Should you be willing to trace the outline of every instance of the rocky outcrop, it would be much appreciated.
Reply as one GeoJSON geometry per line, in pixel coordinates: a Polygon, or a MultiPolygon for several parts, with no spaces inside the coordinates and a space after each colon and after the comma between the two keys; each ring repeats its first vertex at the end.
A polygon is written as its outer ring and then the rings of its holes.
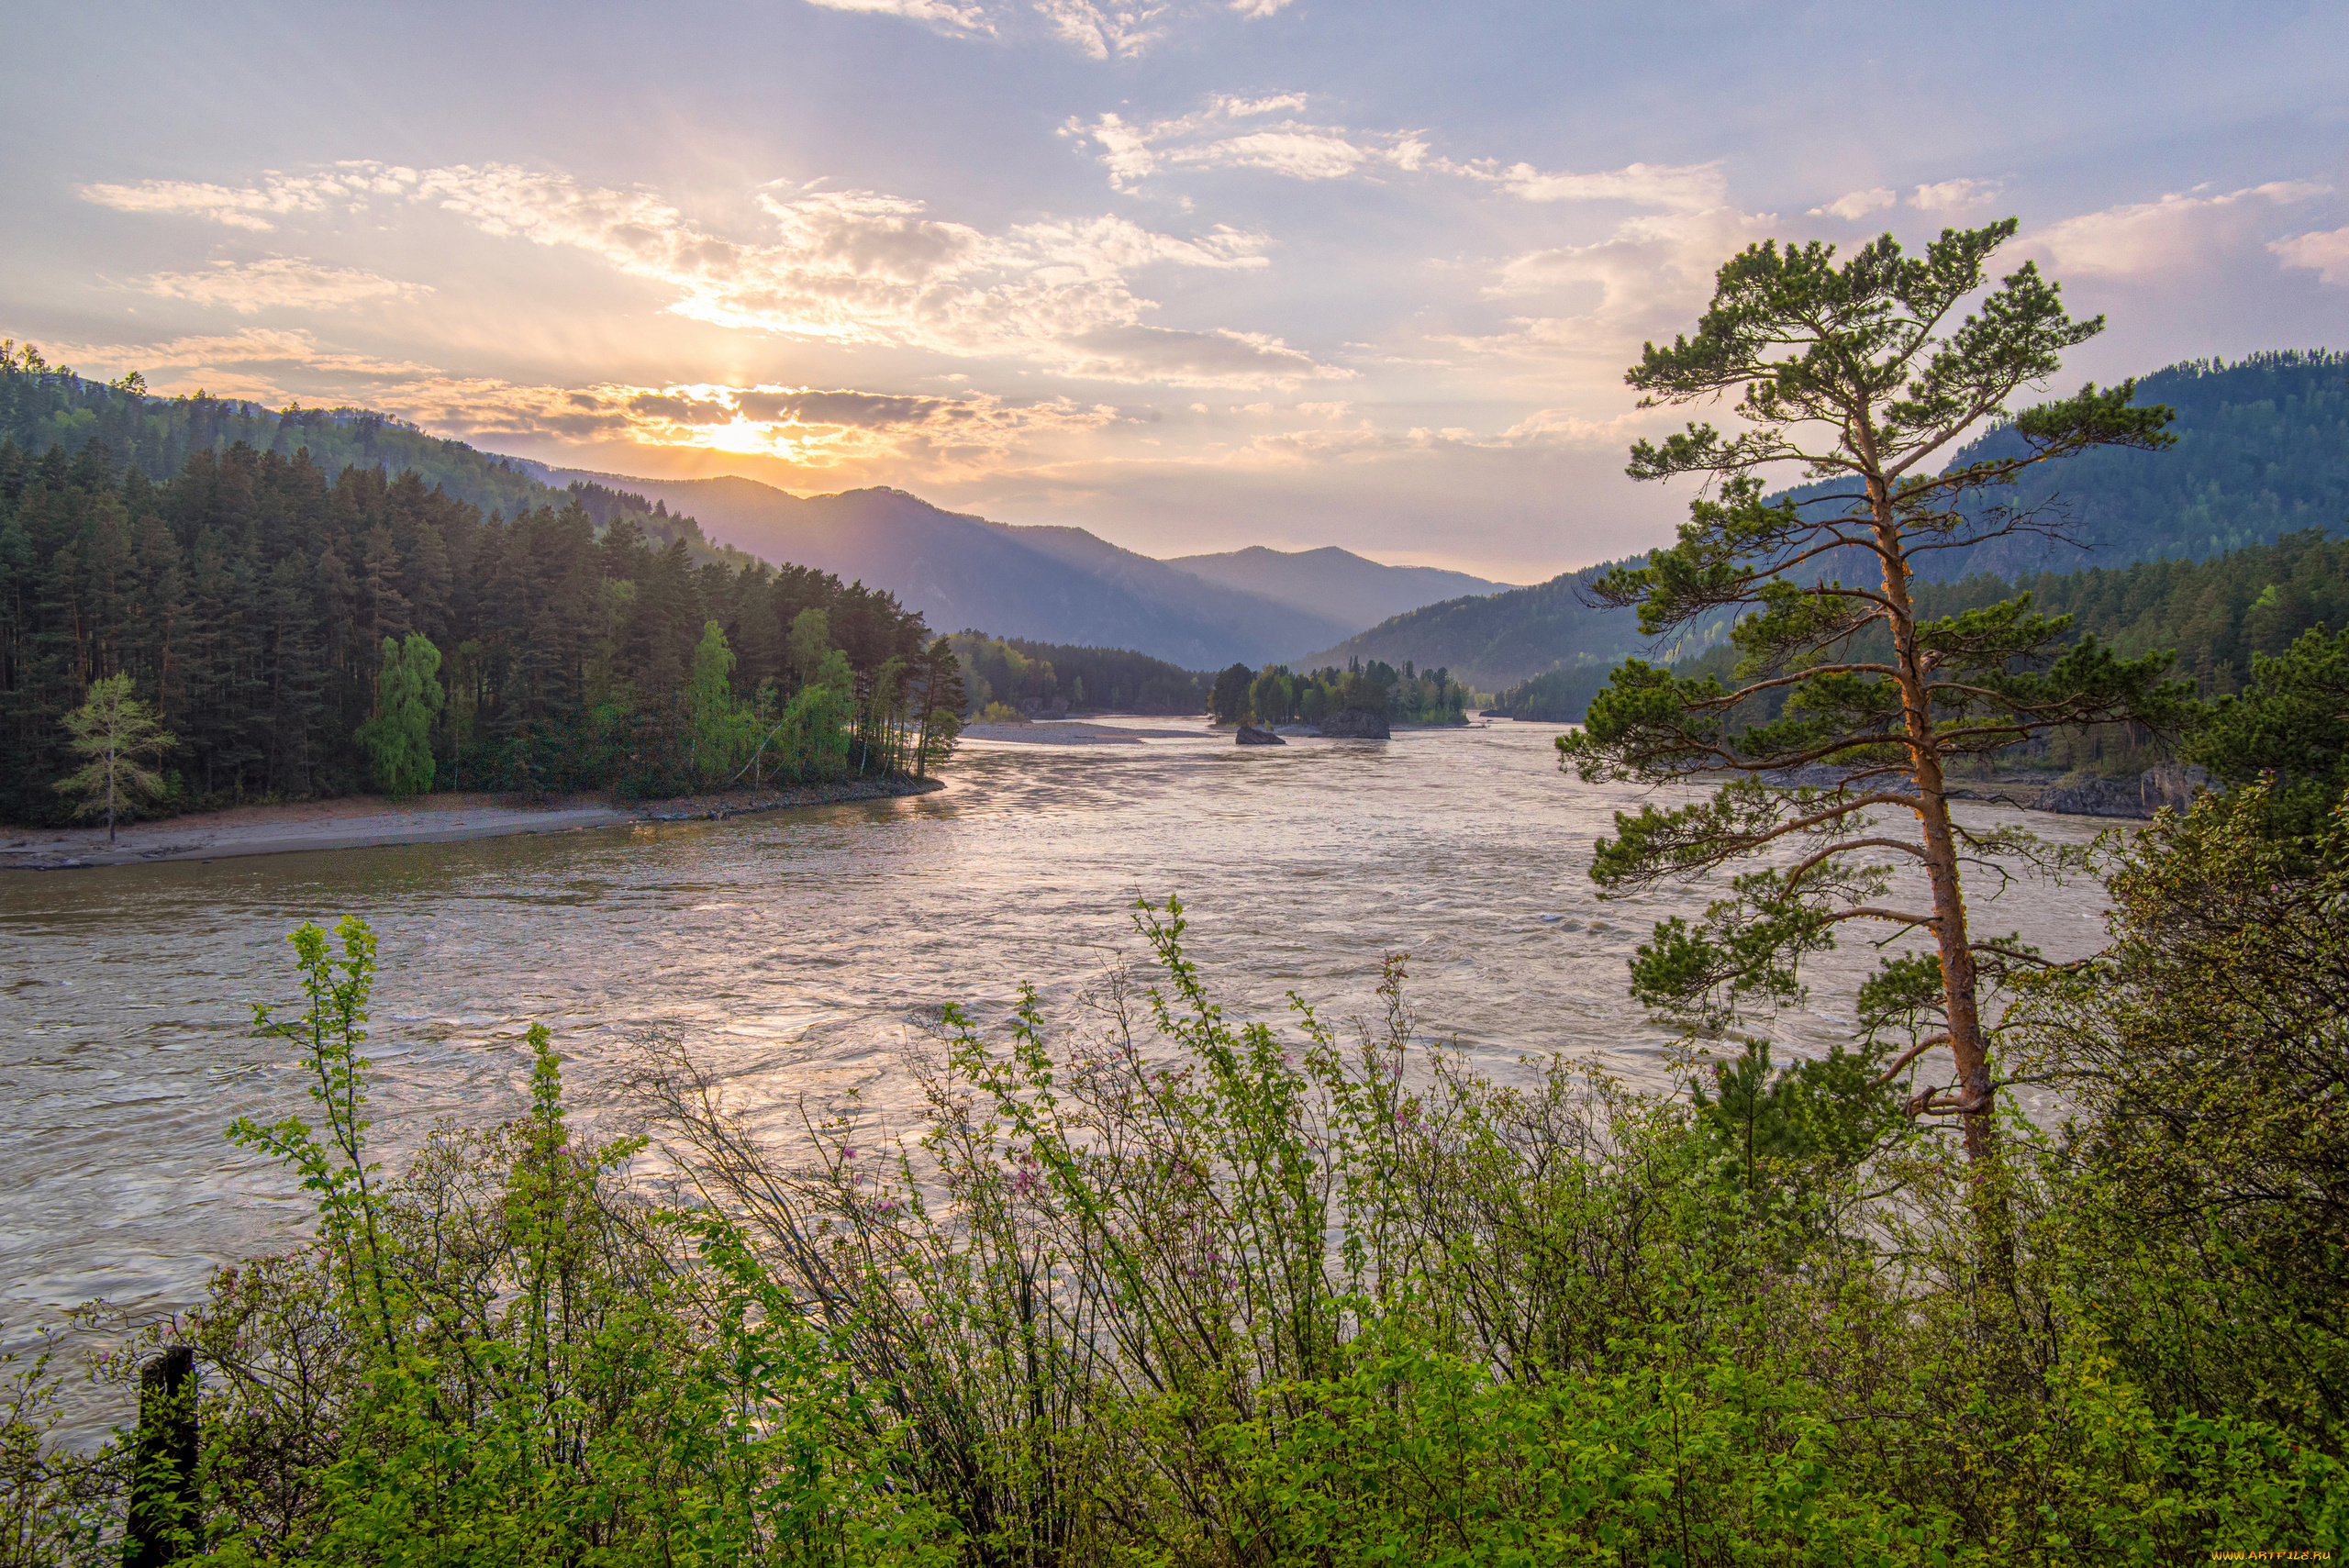
{"type": "Polygon", "coordinates": [[[2113,817],[2142,817],[2150,814],[2143,807],[2139,790],[2108,779],[2091,779],[2051,791],[2043,799],[2038,808],[2054,813],[2113,817]]]}
{"type": "Polygon", "coordinates": [[[1353,706],[1328,716],[1319,722],[1319,734],[1326,738],[1387,740],[1391,738],[1389,720],[1385,713],[1353,706]]]}
{"type": "Polygon", "coordinates": [[[2048,793],[2039,808],[2054,812],[2114,817],[2149,818],[2165,806],[2184,810],[2197,794],[2212,786],[2210,774],[2199,766],[2167,762],[2143,772],[2134,781],[2091,779],[2048,793]]]}
{"type": "Polygon", "coordinates": [[[1235,738],[1236,744],[1241,746],[1280,746],[1287,744],[1285,740],[1272,730],[1243,723],[1238,727],[1235,738]]]}
{"type": "Polygon", "coordinates": [[[2147,816],[2165,806],[2182,811],[2190,806],[2196,795],[2214,787],[2211,776],[2202,766],[2175,762],[2160,763],[2139,775],[2140,802],[2147,816]]]}

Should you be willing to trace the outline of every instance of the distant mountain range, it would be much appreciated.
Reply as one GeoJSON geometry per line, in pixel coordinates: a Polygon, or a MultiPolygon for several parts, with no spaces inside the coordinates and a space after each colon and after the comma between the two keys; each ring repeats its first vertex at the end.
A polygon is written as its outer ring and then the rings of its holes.
{"type": "MultiPolygon", "coordinates": [[[[2160,453],[2104,449],[2033,469],[2008,499],[2021,506],[2047,506],[2065,517],[2070,545],[2025,535],[1995,539],[1937,562],[1945,577],[2120,567],[2148,559],[2206,559],[2310,528],[2341,528],[2349,518],[2349,353],[2321,350],[2258,354],[2232,364],[2192,361],[2141,379],[2136,401],[2174,406],[2176,445],[2160,453]]],[[[1602,564],[1521,590],[1417,606],[1308,656],[1308,664],[1373,659],[1444,667],[1471,686],[1495,691],[1553,672],[1638,653],[1653,657],[1675,651],[1646,648],[1631,611],[1589,609],[1573,593],[1575,584],[1608,569],[1602,564]]],[[[1979,438],[1953,461],[1960,464],[2006,451],[2019,438],[2002,428],[1979,438]]]]}
{"type": "Polygon", "coordinates": [[[696,520],[705,537],[771,561],[797,562],[890,590],[939,630],[979,629],[996,636],[1134,650],[1194,669],[1295,662],[1305,650],[1334,641],[1397,610],[1465,589],[1497,592],[1507,585],[1434,569],[1386,566],[1333,548],[1290,554],[1260,548],[1167,562],[1117,547],[1079,528],[1013,526],[943,509],[901,490],[876,488],[803,497],[748,478],[666,480],[590,473],[508,460],[552,486],[584,481],[646,496],[696,520]]]}
{"type": "Polygon", "coordinates": [[[1333,546],[1289,553],[1256,545],[1237,551],[1172,558],[1168,563],[1210,582],[1270,598],[1357,629],[1408,610],[1456,597],[1498,594],[1515,586],[1439,568],[1391,566],[1372,562],[1333,546]]]}

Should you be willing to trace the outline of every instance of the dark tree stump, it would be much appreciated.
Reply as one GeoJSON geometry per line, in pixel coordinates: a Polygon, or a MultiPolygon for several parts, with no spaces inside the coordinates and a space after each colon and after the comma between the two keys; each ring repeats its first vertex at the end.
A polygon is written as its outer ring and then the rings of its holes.
{"type": "Polygon", "coordinates": [[[123,1560],[127,1568],[157,1568],[194,1557],[199,1550],[200,1516],[195,1471],[197,1459],[196,1381],[192,1349],[173,1345],[142,1366],[139,1384],[139,1418],[123,1560]]]}

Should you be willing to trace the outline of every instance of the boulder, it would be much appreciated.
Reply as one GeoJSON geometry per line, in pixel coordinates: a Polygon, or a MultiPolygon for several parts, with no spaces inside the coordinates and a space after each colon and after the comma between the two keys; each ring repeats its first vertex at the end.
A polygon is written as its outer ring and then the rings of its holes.
{"type": "Polygon", "coordinates": [[[1274,731],[1243,723],[1238,727],[1235,738],[1236,744],[1241,746],[1284,746],[1287,742],[1274,731]]]}
{"type": "Polygon", "coordinates": [[[2137,788],[2109,780],[2093,778],[2052,792],[2043,798],[2040,808],[2055,813],[2112,817],[2143,817],[2150,815],[2137,788]]]}
{"type": "Polygon", "coordinates": [[[1326,738],[1387,740],[1391,738],[1388,718],[1385,713],[1353,706],[1328,716],[1319,722],[1319,734],[1326,738]]]}

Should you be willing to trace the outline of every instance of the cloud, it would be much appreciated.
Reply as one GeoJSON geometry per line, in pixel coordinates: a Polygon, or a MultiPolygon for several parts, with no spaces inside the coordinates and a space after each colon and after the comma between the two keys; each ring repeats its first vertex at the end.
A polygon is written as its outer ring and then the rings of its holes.
{"type": "Polygon", "coordinates": [[[2318,271],[2321,284],[2349,286],[2349,227],[2327,232],[2312,232],[2269,242],[2266,249],[2280,258],[2288,267],[2318,271]]]}
{"type": "Polygon", "coordinates": [[[747,418],[771,423],[787,420],[802,424],[875,429],[920,424],[944,412],[951,418],[958,405],[954,400],[840,390],[827,391],[801,389],[779,391],[745,390],[735,395],[735,406],[747,418]]]}
{"type": "Polygon", "coordinates": [[[1516,317],[1508,332],[1487,337],[1455,337],[1439,339],[1479,352],[1540,360],[1591,356],[1628,362],[1642,341],[1687,330],[1706,305],[1720,261],[1770,231],[1777,217],[1721,206],[1703,211],[1642,214],[1626,218],[1606,238],[1592,243],[1525,252],[1500,264],[1486,292],[1491,298],[1522,300],[1541,312],[1516,317]]]}
{"type": "Polygon", "coordinates": [[[1230,0],[1230,8],[1246,18],[1254,19],[1270,17],[1285,7],[1292,0],[1230,0]]]}
{"type": "Polygon", "coordinates": [[[1427,143],[1414,132],[1352,134],[1342,127],[1319,126],[1290,119],[1234,133],[1233,122],[1306,107],[1306,95],[1284,94],[1252,99],[1218,94],[1197,113],[1141,124],[1112,112],[1102,113],[1090,127],[1072,116],[1060,134],[1097,145],[1113,189],[1130,192],[1167,163],[1210,169],[1251,167],[1300,179],[1339,179],[1375,165],[1417,170],[1427,157],[1427,143]]]}
{"type": "Polygon", "coordinates": [[[647,393],[629,397],[626,406],[629,413],[650,418],[657,418],[682,425],[712,425],[730,423],[736,411],[720,399],[698,399],[689,395],[647,393]]]}
{"type": "Polygon", "coordinates": [[[2128,205],[2067,218],[2029,238],[2029,246],[2065,272],[2117,277],[2157,273],[2179,274],[2206,269],[2222,257],[2262,242],[2261,228],[2274,220],[2277,209],[2328,194],[2329,186],[2308,182],[2273,182],[2210,196],[2193,192],[2166,194],[2155,202],[2128,205]]]}
{"type": "Polygon", "coordinates": [[[231,227],[267,232],[275,227],[270,219],[303,213],[322,213],[339,206],[360,211],[371,196],[397,194],[417,181],[414,170],[372,163],[340,163],[320,172],[290,176],[270,170],[254,187],[237,188],[202,183],[151,181],[134,185],[102,183],[83,187],[83,196],[95,203],[125,212],[193,217],[231,227]]]}
{"type": "Polygon", "coordinates": [[[139,281],[147,293],[209,306],[223,306],[239,314],[253,314],[266,308],[332,309],[370,301],[414,297],[432,291],[427,286],[394,281],[365,271],[323,265],[299,257],[272,257],[251,261],[215,261],[205,272],[161,272],[139,281]]]}
{"type": "Polygon", "coordinates": [[[295,211],[286,192],[364,205],[390,192],[404,203],[433,205],[489,235],[584,251],[668,293],[670,313],[717,326],[831,343],[906,347],[965,357],[1010,356],[1065,373],[1120,381],[1198,377],[1197,384],[1230,385],[1232,375],[1253,374],[1269,384],[1339,374],[1275,339],[1212,329],[1183,332],[1144,326],[1154,303],[1134,292],[1132,274],[1153,266],[1247,271],[1266,266],[1264,237],[1220,226],[1189,237],[1164,234],[1114,216],[1030,223],[997,234],[930,215],[923,204],[875,192],[764,189],[757,199],[772,232],[759,239],[735,239],[705,230],[653,192],[590,186],[563,174],[492,163],[412,171],[343,164],[328,176],[268,176],[244,206],[207,185],[197,197],[163,185],[93,187],[89,198],[133,211],[180,211],[216,219],[257,209],[295,211]],[[1123,358],[1105,345],[1131,344],[1137,356],[1123,358]]]}
{"type": "Polygon", "coordinates": [[[1252,168],[1305,180],[1344,178],[1369,165],[1385,164],[1407,171],[1418,168],[1426,156],[1427,143],[1407,133],[1393,133],[1373,139],[1354,140],[1339,129],[1318,128],[1292,121],[1174,151],[1170,158],[1174,162],[1210,168],[1252,168]]]}
{"type": "Polygon", "coordinates": [[[1309,379],[1348,378],[1353,373],[1318,366],[1310,357],[1272,336],[1219,329],[1206,332],[1172,330],[1135,324],[1095,329],[1075,341],[1077,350],[1091,357],[1074,367],[1074,373],[1112,380],[1163,381],[1181,385],[1239,388],[1296,384],[1309,379]]]}
{"type": "Polygon", "coordinates": [[[1521,199],[1539,203],[1610,201],[1670,210],[1702,212],[1726,201],[1726,182],[1720,164],[1665,165],[1636,162],[1619,170],[1591,172],[1544,172],[1524,161],[1504,168],[1492,159],[1457,161],[1434,154],[1426,132],[1412,130],[1364,132],[1293,118],[1245,129],[1234,129],[1232,121],[1306,106],[1306,95],[1293,94],[1252,100],[1219,95],[1197,113],[1141,123],[1108,111],[1089,125],[1071,117],[1060,134],[1097,146],[1113,189],[1132,194],[1142,181],[1170,165],[1208,170],[1252,169],[1299,180],[1330,180],[1394,172],[1422,172],[1500,186],[1521,199]]]}
{"type": "Polygon", "coordinates": [[[957,6],[940,0],[807,0],[812,5],[841,11],[893,16],[967,33],[991,34],[996,30],[978,6],[957,6]]]}
{"type": "Polygon", "coordinates": [[[1897,193],[1888,188],[1880,187],[1849,193],[1833,201],[1809,210],[1809,217],[1831,216],[1848,221],[1856,221],[1871,213],[1894,206],[1898,200],[1897,193]]]}
{"type": "Polygon", "coordinates": [[[481,443],[535,441],[572,447],[602,444],[756,454],[818,473],[955,481],[1017,470],[1057,455],[1066,444],[1113,425],[1152,421],[1154,411],[1129,412],[1064,397],[1017,400],[985,393],[940,397],[838,388],[719,385],[532,384],[456,375],[426,364],[382,360],[321,343],[307,331],[251,328],[235,334],[191,336],[133,343],[55,345],[76,362],[108,372],[141,368],[161,393],[206,391],[276,406],[287,402],[365,406],[406,419],[433,432],[481,443]]]}
{"type": "Polygon", "coordinates": [[[1956,215],[1979,209],[1996,200],[2002,187],[1999,183],[1961,178],[1934,183],[1923,183],[1916,186],[1908,201],[1909,206],[1922,211],[1956,215]]]}
{"type": "Polygon", "coordinates": [[[1163,30],[1151,26],[1164,11],[1163,6],[1119,10],[1095,4],[1091,0],[1035,0],[1035,9],[1051,22],[1056,34],[1096,60],[1136,56],[1163,36],[1163,30]]]}
{"type": "Polygon", "coordinates": [[[1520,162],[1497,175],[1511,193],[1526,200],[1539,202],[1620,201],[1638,206],[1681,211],[1701,211],[1721,206],[1726,200],[1726,180],[1719,161],[1680,166],[1634,163],[1617,171],[1589,173],[1546,173],[1520,162]]]}

